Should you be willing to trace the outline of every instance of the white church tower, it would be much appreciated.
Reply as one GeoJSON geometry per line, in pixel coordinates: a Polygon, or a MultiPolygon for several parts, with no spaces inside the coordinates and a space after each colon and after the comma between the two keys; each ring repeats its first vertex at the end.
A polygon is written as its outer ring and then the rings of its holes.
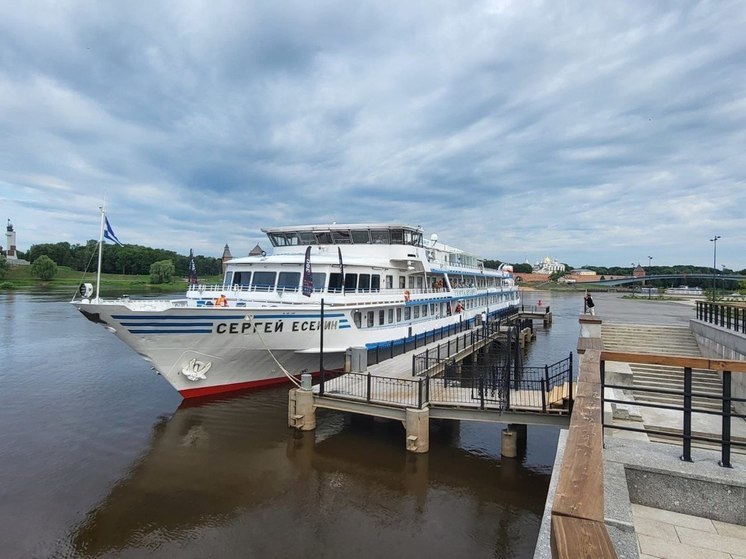
{"type": "Polygon", "coordinates": [[[17,255],[16,242],[16,234],[9,218],[6,230],[6,259],[9,261],[18,259],[17,255]]]}

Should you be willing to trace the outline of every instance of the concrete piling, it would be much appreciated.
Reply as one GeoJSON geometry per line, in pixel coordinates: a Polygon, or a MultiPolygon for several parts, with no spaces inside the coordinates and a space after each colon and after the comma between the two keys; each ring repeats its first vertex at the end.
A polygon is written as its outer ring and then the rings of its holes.
{"type": "Polygon", "coordinates": [[[311,388],[311,374],[302,374],[301,388],[292,389],[289,394],[288,421],[288,426],[304,431],[308,431],[316,429],[315,410],[313,395],[311,388]]]}
{"type": "Polygon", "coordinates": [[[413,409],[407,408],[406,413],[405,425],[406,433],[406,449],[411,452],[420,453],[427,453],[429,450],[429,408],[419,409],[413,409]]]}

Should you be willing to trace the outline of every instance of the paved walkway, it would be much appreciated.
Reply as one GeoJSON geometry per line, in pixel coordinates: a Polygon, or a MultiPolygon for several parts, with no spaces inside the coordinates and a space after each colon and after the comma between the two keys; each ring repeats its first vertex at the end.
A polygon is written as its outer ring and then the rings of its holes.
{"type": "Polygon", "coordinates": [[[633,504],[632,509],[640,559],[746,559],[746,526],[731,524],[633,504]]]}

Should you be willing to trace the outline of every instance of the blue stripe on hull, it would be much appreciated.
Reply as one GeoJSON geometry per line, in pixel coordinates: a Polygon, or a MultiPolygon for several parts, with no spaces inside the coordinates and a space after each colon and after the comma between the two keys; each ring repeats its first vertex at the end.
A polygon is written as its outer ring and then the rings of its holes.
{"type": "Polygon", "coordinates": [[[187,315],[183,316],[177,315],[162,316],[146,315],[112,315],[112,318],[119,320],[190,320],[242,320],[246,318],[245,314],[241,315],[187,315]]]}
{"type": "Polygon", "coordinates": [[[149,330],[129,329],[128,331],[132,334],[211,334],[213,330],[195,330],[178,329],[174,330],[166,329],[149,330]]]}

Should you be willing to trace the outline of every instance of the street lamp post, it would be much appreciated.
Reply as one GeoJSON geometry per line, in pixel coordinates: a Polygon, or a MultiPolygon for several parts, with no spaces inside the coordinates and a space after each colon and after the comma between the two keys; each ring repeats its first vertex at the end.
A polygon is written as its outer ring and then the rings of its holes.
{"type": "Polygon", "coordinates": [[[727,266],[725,265],[721,265],[722,270],[721,275],[721,283],[724,293],[726,292],[726,283],[725,273],[727,266]]]}
{"type": "MultiPolygon", "coordinates": [[[[649,284],[648,287],[648,298],[650,301],[651,297],[652,284],[649,284]]],[[[649,262],[648,273],[652,272],[651,271],[651,262],[653,258],[652,256],[648,256],[649,262]]]]}
{"type": "Polygon", "coordinates": [[[714,303],[716,299],[716,270],[717,272],[716,265],[716,252],[717,240],[722,237],[716,234],[709,242],[713,242],[713,276],[712,287],[713,293],[712,298],[714,303]]]}

